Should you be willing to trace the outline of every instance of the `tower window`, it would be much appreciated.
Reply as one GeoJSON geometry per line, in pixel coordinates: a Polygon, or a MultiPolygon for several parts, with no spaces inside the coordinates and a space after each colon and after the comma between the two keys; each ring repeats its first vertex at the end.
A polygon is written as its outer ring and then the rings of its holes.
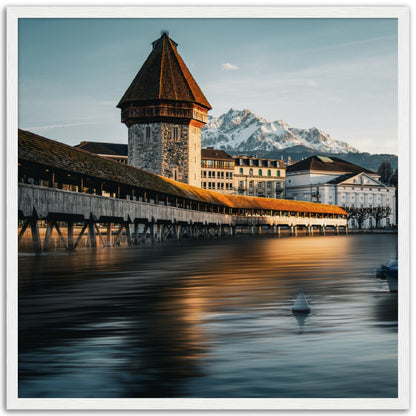
{"type": "Polygon", "coordinates": [[[151,130],[150,126],[146,126],[145,129],[145,136],[146,142],[149,142],[151,138],[151,130]]]}
{"type": "Polygon", "coordinates": [[[173,127],[173,139],[176,140],[178,139],[179,135],[179,128],[177,127],[173,127]]]}

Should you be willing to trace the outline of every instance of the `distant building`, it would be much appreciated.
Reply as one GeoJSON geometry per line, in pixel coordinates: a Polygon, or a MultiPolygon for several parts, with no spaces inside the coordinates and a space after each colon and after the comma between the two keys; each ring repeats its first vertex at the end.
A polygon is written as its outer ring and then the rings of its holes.
{"type": "Polygon", "coordinates": [[[223,150],[216,150],[209,146],[207,149],[201,149],[201,188],[215,190],[222,193],[231,194],[235,193],[233,187],[234,159],[223,150]]]}
{"type": "MultiPolygon", "coordinates": [[[[335,157],[312,156],[287,167],[286,172],[286,198],[295,200],[337,205],[345,209],[352,208],[365,208],[388,207],[392,213],[379,221],[378,227],[388,227],[397,223],[396,218],[395,187],[386,186],[380,182],[378,174],[362,167],[350,163],[335,157]]],[[[370,216],[362,223],[362,228],[371,228],[376,226],[376,218],[370,216]]],[[[358,227],[357,219],[350,219],[348,227],[358,227]]]]}
{"type": "Polygon", "coordinates": [[[167,32],[162,32],[161,37],[152,43],[153,49],[117,106],[121,111],[121,120],[128,128],[128,163],[133,166],[182,182],[200,187],[201,175],[201,128],[207,121],[208,117],[207,113],[211,107],[177,51],[177,43],[170,38],[167,32]]]}
{"type": "Polygon", "coordinates": [[[259,158],[250,156],[233,156],[234,162],[234,187],[235,193],[239,195],[264,197],[269,198],[285,198],[285,185],[286,169],[283,160],[259,158]]]}
{"type": "Polygon", "coordinates": [[[118,162],[126,164],[128,157],[128,147],[126,144],[106,143],[98,142],[84,141],[77,145],[73,147],[75,147],[98,155],[118,162]]]}

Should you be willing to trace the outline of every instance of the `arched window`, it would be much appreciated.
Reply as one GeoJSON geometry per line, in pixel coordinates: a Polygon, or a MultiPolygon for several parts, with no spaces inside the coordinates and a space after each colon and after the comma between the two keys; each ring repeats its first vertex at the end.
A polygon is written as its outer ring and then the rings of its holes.
{"type": "Polygon", "coordinates": [[[249,175],[253,175],[253,170],[251,167],[249,170],[249,175]]]}
{"type": "Polygon", "coordinates": [[[243,168],[240,168],[239,171],[240,174],[243,174],[243,168]]]}
{"type": "Polygon", "coordinates": [[[258,175],[261,176],[262,176],[262,169],[259,169],[258,171],[258,175]]]}
{"type": "Polygon", "coordinates": [[[277,170],[277,177],[280,177],[280,170],[277,170]]]}
{"type": "Polygon", "coordinates": [[[271,170],[268,170],[267,172],[267,176],[269,176],[270,178],[271,174],[271,170]]]}

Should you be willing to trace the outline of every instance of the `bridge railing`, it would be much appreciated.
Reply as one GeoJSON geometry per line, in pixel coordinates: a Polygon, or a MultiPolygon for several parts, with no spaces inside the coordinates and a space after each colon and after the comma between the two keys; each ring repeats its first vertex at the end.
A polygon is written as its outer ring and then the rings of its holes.
{"type": "Polygon", "coordinates": [[[32,217],[34,208],[39,219],[46,218],[51,215],[62,220],[70,216],[82,218],[88,220],[92,214],[99,222],[100,218],[128,221],[133,222],[138,219],[153,222],[161,221],[174,222],[231,225],[231,215],[200,211],[138,201],[127,200],[76,192],[25,184],[19,184],[18,191],[18,208],[23,217],[32,217]]]}

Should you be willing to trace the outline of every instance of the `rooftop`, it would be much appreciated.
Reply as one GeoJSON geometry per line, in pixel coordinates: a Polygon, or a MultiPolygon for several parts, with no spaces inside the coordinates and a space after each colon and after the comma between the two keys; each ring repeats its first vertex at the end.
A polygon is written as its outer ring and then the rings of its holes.
{"type": "Polygon", "coordinates": [[[315,171],[338,172],[347,174],[348,173],[358,173],[363,172],[371,174],[375,174],[376,173],[367,169],[335,157],[316,156],[312,156],[308,158],[288,166],[285,171],[288,173],[303,171],[315,171]]]}
{"type": "Polygon", "coordinates": [[[86,141],[84,141],[79,144],[73,147],[80,149],[85,150],[89,152],[101,155],[124,156],[128,156],[128,144],[107,143],[86,141]]]}
{"type": "Polygon", "coordinates": [[[210,105],[177,51],[177,43],[170,38],[167,32],[163,32],[160,38],[153,42],[153,49],[138,73],[116,107],[122,108],[126,107],[129,103],[133,103],[151,101],[177,101],[194,103],[211,110],[210,105]]]}
{"type": "Polygon", "coordinates": [[[220,160],[234,161],[232,160],[234,159],[223,150],[218,150],[211,148],[204,148],[202,149],[201,150],[201,159],[220,160]]]}

